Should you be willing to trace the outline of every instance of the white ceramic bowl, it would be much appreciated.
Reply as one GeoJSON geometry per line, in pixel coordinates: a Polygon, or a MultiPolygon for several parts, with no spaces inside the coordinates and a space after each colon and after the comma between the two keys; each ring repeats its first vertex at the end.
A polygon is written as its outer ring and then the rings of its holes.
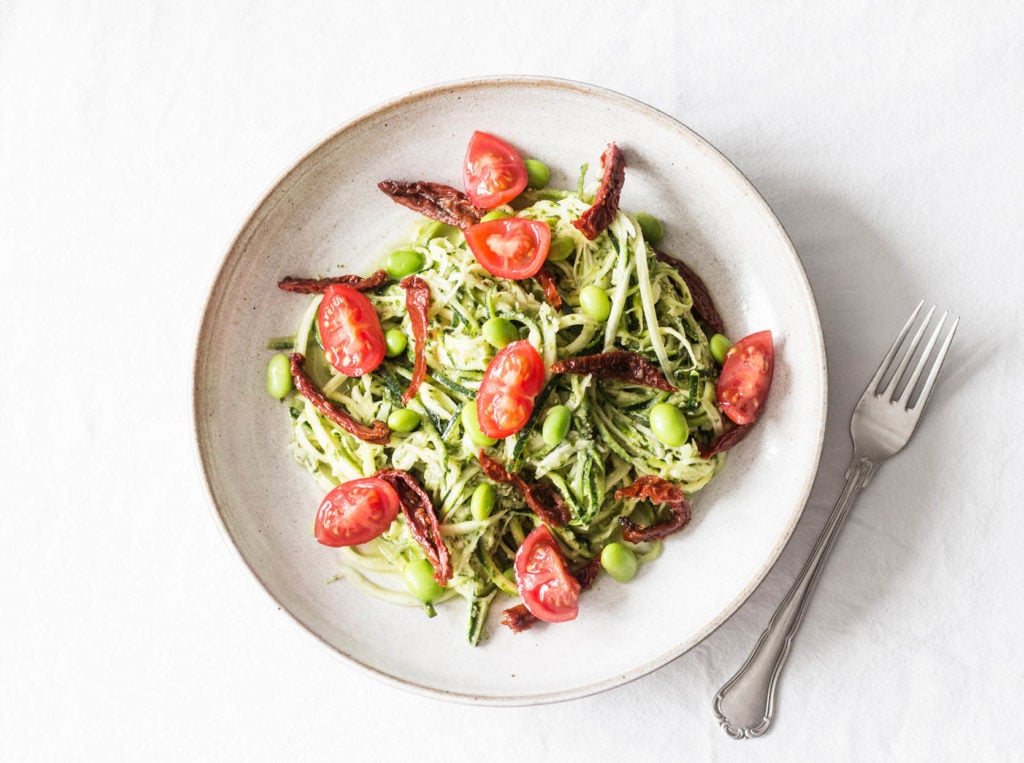
{"type": "Polygon", "coordinates": [[[215,279],[200,329],[195,360],[194,407],[197,447],[215,513],[240,555],[274,600],[309,632],[352,663],[402,687],[451,699],[496,704],[524,704],[568,699],[607,689],[658,668],[698,643],[735,611],[770,569],[796,525],[814,477],[824,433],[826,405],[825,355],[816,307],[802,267],[782,227],[752,185],[714,148],[674,119],[630,98],[591,86],[545,79],[503,77],[442,85],[389,102],[352,121],[307,154],[274,186],[244,225],[215,279]],[[286,450],[291,425],[285,409],[265,393],[266,339],[291,333],[308,301],[275,288],[280,276],[368,273],[416,217],[377,191],[376,182],[385,178],[434,180],[460,186],[460,165],[469,136],[477,129],[496,133],[551,166],[553,187],[575,187],[579,166],[589,161],[592,178],[599,176],[599,155],[614,139],[628,157],[622,209],[651,212],[666,223],[664,249],[684,259],[704,278],[734,338],[763,328],[774,331],[777,365],[766,412],[750,436],[731,453],[725,472],[693,500],[694,519],[685,530],[667,540],[663,555],[626,586],[605,576],[583,597],[580,617],[572,623],[537,627],[516,636],[498,624],[500,608],[493,610],[487,639],[474,649],[465,644],[466,610],[459,599],[441,608],[438,617],[377,601],[347,583],[326,584],[337,569],[336,552],[313,541],[310,524],[322,492],[286,450]]]}

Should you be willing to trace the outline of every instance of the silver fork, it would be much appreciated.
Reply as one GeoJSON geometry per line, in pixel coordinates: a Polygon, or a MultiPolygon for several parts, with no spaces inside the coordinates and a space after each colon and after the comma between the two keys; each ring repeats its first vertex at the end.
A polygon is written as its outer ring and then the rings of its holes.
{"type": "Polygon", "coordinates": [[[935,308],[930,308],[909,343],[904,342],[913,329],[924,302],[918,305],[894,342],[855,408],[850,425],[855,451],[846,475],[846,484],[802,571],[772,617],[744,665],[722,688],[714,698],[713,711],[726,733],[736,738],[760,736],[767,731],[773,720],[777,683],[795,635],[801,623],[812,591],[843,522],[860,490],[867,485],[878,465],[904,447],[915,429],[930,394],[959,322],[958,318],[943,332],[949,313],[944,313],[921,351],[917,353],[922,338],[932,320],[935,308]]]}

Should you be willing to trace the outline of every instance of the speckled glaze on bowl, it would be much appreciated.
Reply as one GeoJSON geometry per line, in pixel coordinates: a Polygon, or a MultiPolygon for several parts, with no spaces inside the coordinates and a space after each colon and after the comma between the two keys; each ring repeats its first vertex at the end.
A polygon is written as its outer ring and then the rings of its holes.
{"type": "Polygon", "coordinates": [[[349,662],[405,689],[459,701],[511,705],[566,700],[614,687],[658,668],[697,644],[735,611],[765,576],[793,531],[811,487],[823,440],[826,406],[825,353],[813,295],[790,241],[762,197],[730,162],[684,125],[645,104],[597,87],[564,81],[520,77],[466,81],[434,87],[385,104],[348,123],[301,159],[267,194],[235,239],[213,284],[196,345],[193,400],[198,454],[216,515],[241,557],[274,600],[302,626],[349,662]],[[286,410],[265,393],[266,339],[292,333],[307,301],[275,288],[280,276],[368,273],[409,229],[416,216],[375,190],[381,179],[428,179],[460,186],[460,164],[469,136],[476,129],[494,132],[551,166],[553,187],[575,187],[579,166],[588,161],[596,178],[604,145],[613,140],[625,151],[628,167],[621,207],[656,214],[667,226],[663,248],[683,258],[705,279],[734,338],[763,328],[774,331],[777,367],[765,415],[747,439],[732,452],[725,473],[694,498],[694,521],[666,542],[663,555],[625,586],[604,575],[584,597],[578,620],[514,635],[498,624],[499,607],[491,615],[488,638],[476,649],[465,644],[466,612],[459,599],[441,608],[437,618],[375,600],[347,583],[325,583],[337,571],[336,552],[313,541],[310,524],[322,492],[287,452],[290,424],[286,410]]]}

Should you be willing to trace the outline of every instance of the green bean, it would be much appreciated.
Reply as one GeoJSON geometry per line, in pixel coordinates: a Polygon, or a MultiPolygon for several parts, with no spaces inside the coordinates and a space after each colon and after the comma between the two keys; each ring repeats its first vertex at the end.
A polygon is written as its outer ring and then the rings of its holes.
{"type": "Polygon", "coordinates": [[[568,258],[575,252],[576,246],[574,239],[568,236],[558,236],[551,241],[548,252],[547,259],[554,262],[562,261],[568,258]]]}
{"type": "Polygon", "coordinates": [[[461,417],[463,425],[473,444],[477,447],[483,448],[490,447],[496,444],[497,440],[488,437],[481,432],[479,424],[477,409],[475,401],[471,401],[463,407],[461,417]]]}
{"type": "Polygon", "coordinates": [[[425,264],[425,258],[423,254],[414,250],[398,250],[390,253],[387,258],[385,264],[385,270],[391,278],[399,279],[422,270],[425,264]]]}
{"type": "Polygon", "coordinates": [[[387,424],[389,428],[397,432],[406,433],[414,431],[420,425],[421,419],[420,414],[415,411],[403,408],[399,408],[391,412],[387,420],[387,424]]]}
{"type": "Polygon", "coordinates": [[[689,428],[683,412],[677,407],[668,403],[660,403],[652,408],[649,419],[651,428],[656,438],[665,445],[671,447],[678,447],[685,443],[689,434],[689,428]]]}
{"type": "Polygon", "coordinates": [[[268,393],[276,399],[283,399],[292,388],[292,380],[289,356],[280,353],[274,355],[270,360],[267,367],[266,382],[268,393]]]}
{"type": "Polygon", "coordinates": [[[387,357],[396,357],[402,354],[405,350],[407,346],[407,337],[401,330],[392,328],[386,331],[385,335],[386,353],[387,357]]]}
{"type": "Polygon", "coordinates": [[[620,542],[612,542],[603,548],[600,558],[602,566],[614,580],[623,583],[629,582],[635,577],[638,567],[636,556],[632,550],[620,542]]]}
{"type": "Polygon", "coordinates": [[[558,445],[565,439],[571,424],[571,411],[564,405],[554,405],[546,415],[542,429],[542,436],[545,443],[552,448],[558,445]]]}
{"type": "Polygon", "coordinates": [[[636,215],[636,219],[645,240],[653,244],[659,243],[664,237],[664,229],[662,224],[659,219],[649,214],[641,212],[636,215]]]}
{"type": "Polygon", "coordinates": [[[525,162],[528,178],[527,186],[530,188],[539,189],[544,188],[548,183],[550,179],[550,169],[542,162],[535,159],[527,159],[525,162]]]}
{"type": "Polygon", "coordinates": [[[444,589],[437,583],[433,576],[435,571],[429,561],[425,559],[416,559],[406,565],[403,569],[403,578],[407,590],[421,602],[428,604],[436,600],[444,593],[444,589]]]}
{"type": "Polygon", "coordinates": [[[473,519],[479,521],[486,520],[491,514],[495,505],[497,496],[496,490],[492,484],[488,483],[482,483],[477,486],[472,495],[471,502],[471,511],[473,519]]]}
{"type": "Polygon", "coordinates": [[[482,327],[482,333],[485,340],[494,347],[499,349],[504,347],[519,338],[518,332],[512,322],[504,318],[498,317],[494,317],[487,320],[482,327]]]}
{"type": "Polygon", "coordinates": [[[733,345],[725,335],[715,333],[709,340],[709,346],[711,353],[714,358],[720,365],[724,363],[725,356],[728,351],[733,345]]]}
{"type": "Polygon", "coordinates": [[[502,219],[512,217],[512,214],[502,209],[498,208],[484,214],[480,219],[481,222],[485,222],[498,219],[502,219]]]}
{"type": "Polygon", "coordinates": [[[607,320],[611,311],[611,302],[606,292],[600,288],[594,285],[587,285],[580,293],[580,305],[584,314],[594,320],[599,322],[603,322],[607,320]]]}

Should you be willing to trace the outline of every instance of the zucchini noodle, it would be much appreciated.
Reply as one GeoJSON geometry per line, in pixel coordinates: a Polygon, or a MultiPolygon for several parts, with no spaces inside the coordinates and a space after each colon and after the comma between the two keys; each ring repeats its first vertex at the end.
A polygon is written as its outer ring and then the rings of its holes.
{"type": "MultiPolygon", "coordinates": [[[[508,571],[523,537],[540,522],[511,485],[494,485],[498,501],[485,520],[471,515],[471,495],[487,479],[478,462],[478,452],[460,420],[463,407],[475,404],[475,396],[494,349],[484,339],[481,326],[493,316],[507,319],[539,350],[546,367],[564,358],[615,350],[635,351],[657,366],[677,391],[670,393],[630,383],[567,374],[548,377],[529,423],[518,433],[500,441],[487,452],[528,480],[547,479],[569,505],[571,520],[555,531],[573,569],[593,558],[608,541],[621,540],[619,520],[623,515],[645,524],[660,520],[660,508],[645,502],[615,500],[614,493],[644,475],[656,475],[679,484],[687,494],[701,489],[724,464],[725,454],[702,459],[694,440],[710,441],[723,432],[723,422],[715,403],[716,368],[704,329],[692,313],[693,299],[676,269],[656,259],[635,220],[623,212],[592,242],[571,225],[590,204],[582,192],[527,191],[514,202],[516,215],[548,223],[554,237],[570,237],[575,251],[561,262],[547,262],[566,304],[562,311],[552,309],[535,279],[513,281],[493,276],[475,260],[459,230],[429,220],[419,225],[401,248],[419,252],[426,262],[418,275],[431,290],[425,351],[428,373],[408,408],[422,416],[420,426],[410,433],[393,432],[389,444],[373,446],[354,437],[320,414],[308,400],[293,392],[288,399],[293,428],[290,452],[325,489],[391,467],[410,472],[432,498],[455,572],[440,600],[463,598],[468,602],[470,643],[480,639],[490,605],[498,594],[517,595],[508,571]],[[691,436],[681,447],[667,447],[654,436],[649,420],[650,408],[665,401],[685,413],[691,436]],[[547,445],[540,430],[546,411],[554,405],[564,405],[572,416],[568,435],[554,447],[547,445]],[[591,284],[605,290],[612,304],[607,322],[596,321],[580,309],[580,291],[591,284]]],[[[413,375],[414,341],[398,357],[386,359],[377,370],[356,379],[337,374],[326,361],[315,326],[320,296],[313,296],[300,321],[294,349],[306,355],[305,369],[327,398],[360,421],[387,420],[413,375]]],[[[401,572],[407,563],[424,557],[401,514],[386,532],[365,545],[340,550],[338,575],[373,595],[403,605],[424,606],[403,587],[401,572]]],[[[385,331],[396,328],[412,337],[404,290],[395,281],[367,294],[385,331]]],[[[654,560],[661,551],[661,542],[634,545],[640,561],[654,560]]]]}

